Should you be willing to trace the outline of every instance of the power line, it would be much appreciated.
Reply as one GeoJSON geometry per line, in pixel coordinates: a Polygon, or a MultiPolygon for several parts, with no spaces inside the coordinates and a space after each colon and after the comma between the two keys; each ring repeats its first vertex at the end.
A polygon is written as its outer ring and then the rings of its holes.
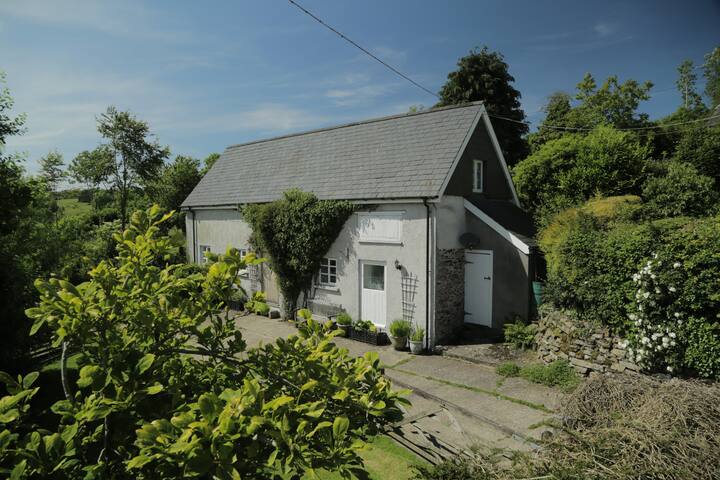
{"type": "Polygon", "coordinates": [[[287,0],[293,5],[315,20],[323,26],[334,33],[378,62],[398,75],[429,94],[439,99],[439,95],[433,92],[392,66],[376,56],[372,53],[333,27],[324,22],[324,21],[315,15],[293,0],[287,0]]]}
{"type": "MultiPolygon", "coordinates": [[[[367,55],[402,78],[429,94],[439,99],[440,97],[437,93],[433,92],[375,55],[371,52],[354,41],[335,28],[325,22],[320,18],[305,8],[294,0],[287,0],[291,4],[313,19],[324,27],[367,55]]],[[[717,115],[685,122],[677,122],[659,126],[635,127],[619,128],[616,130],[625,131],[636,131],[662,129],[670,126],[683,125],[705,121],[720,117],[720,115],[717,115]]],[[[591,131],[595,128],[585,127],[572,127],[546,124],[542,123],[539,127],[558,130],[569,131],[591,131]]],[[[494,118],[528,126],[532,126],[532,122],[519,120],[494,114],[488,112],[488,116],[494,118]]],[[[701,68],[699,66],[694,69],[701,68]]]]}

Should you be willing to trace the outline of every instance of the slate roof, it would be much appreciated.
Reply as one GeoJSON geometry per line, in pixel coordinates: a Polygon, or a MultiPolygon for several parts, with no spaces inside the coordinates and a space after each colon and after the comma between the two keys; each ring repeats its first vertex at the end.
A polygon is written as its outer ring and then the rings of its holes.
{"type": "Polygon", "coordinates": [[[483,109],[482,103],[470,104],[382,118],[247,143],[228,147],[183,203],[182,207],[216,206],[268,202],[279,198],[284,191],[293,187],[313,192],[321,199],[371,200],[378,199],[433,197],[439,196],[442,185],[472,128],[483,109]]]}

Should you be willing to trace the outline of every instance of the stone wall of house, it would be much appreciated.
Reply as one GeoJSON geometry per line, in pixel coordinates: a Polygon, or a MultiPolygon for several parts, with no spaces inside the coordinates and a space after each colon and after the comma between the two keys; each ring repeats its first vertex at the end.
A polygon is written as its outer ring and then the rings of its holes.
{"type": "Polygon", "coordinates": [[[538,326],[536,337],[537,350],[539,358],[548,363],[558,359],[566,359],[581,374],[621,372],[639,372],[639,367],[627,359],[626,350],[626,343],[623,338],[612,334],[607,327],[600,326],[576,319],[564,312],[557,310],[543,309],[538,326]]]}
{"type": "Polygon", "coordinates": [[[447,342],[457,335],[462,328],[464,320],[464,285],[465,249],[438,249],[437,254],[436,312],[435,323],[436,344],[442,344],[447,342]]]}

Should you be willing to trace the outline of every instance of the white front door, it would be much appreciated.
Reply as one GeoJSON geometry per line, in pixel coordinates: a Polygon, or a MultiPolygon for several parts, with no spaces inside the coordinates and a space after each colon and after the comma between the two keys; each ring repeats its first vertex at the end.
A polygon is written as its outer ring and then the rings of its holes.
{"type": "Polygon", "coordinates": [[[493,257],[491,251],[466,251],[465,256],[465,290],[464,294],[465,302],[465,322],[492,327],[492,291],[493,257]]]}
{"type": "Polygon", "coordinates": [[[360,265],[361,297],[360,319],[365,320],[369,320],[378,326],[382,327],[386,327],[386,278],[385,265],[379,262],[361,261],[360,265]]]}

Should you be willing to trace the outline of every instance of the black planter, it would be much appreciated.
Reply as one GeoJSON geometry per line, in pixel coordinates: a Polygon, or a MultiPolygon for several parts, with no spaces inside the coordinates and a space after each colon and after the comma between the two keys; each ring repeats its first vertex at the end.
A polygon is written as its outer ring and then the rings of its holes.
{"type": "Polygon", "coordinates": [[[350,338],[354,340],[369,344],[378,346],[382,345],[386,345],[388,341],[387,335],[383,332],[372,332],[368,330],[361,330],[354,328],[350,328],[350,338]]]}

